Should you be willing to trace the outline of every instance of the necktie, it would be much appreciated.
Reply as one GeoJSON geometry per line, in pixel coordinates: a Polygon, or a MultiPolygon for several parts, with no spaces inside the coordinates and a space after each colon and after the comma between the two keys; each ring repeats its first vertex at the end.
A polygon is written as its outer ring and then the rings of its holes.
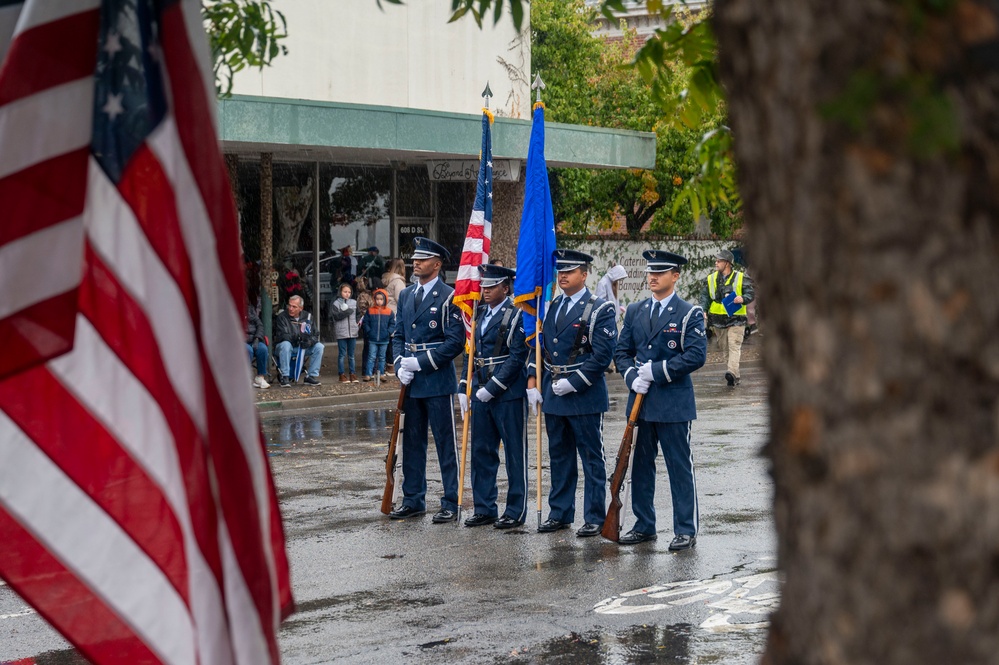
{"type": "Polygon", "coordinates": [[[418,310],[424,298],[424,294],[422,286],[419,286],[417,289],[414,302],[414,309],[418,310]]]}
{"type": "Polygon", "coordinates": [[[481,327],[480,327],[483,334],[484,334],[491,320],[492,314],[492,310],[487,308],[485,315],[482,320],[481,327]]]}
{"type": "Polygon", "coordinates": [[[660,319],[664,311],[664,307],[662,302],[657,301],[654,307],[651,321],[652,325],[652,330],[654,331],[658,330],[660,323],[660,319]]]}
{"type": "Polygon", "coordinates": [[[566,321],[567,315],[572,306],[572,300],[566,297],[561,306],[556,319],[556,329],[560,330],[563,328],[566,321]]]}

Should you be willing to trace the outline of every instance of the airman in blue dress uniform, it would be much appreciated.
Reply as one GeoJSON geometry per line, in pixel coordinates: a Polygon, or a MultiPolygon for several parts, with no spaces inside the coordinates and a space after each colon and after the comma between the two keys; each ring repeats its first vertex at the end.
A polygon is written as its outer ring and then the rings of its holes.
{"type": "Polygon", "coordinates": [[[615,354],[616,364],[630,390],[628,409],[629,414],[637,394],[646,394],[638,419],[632,470],[632,505],[636,520],[634,529],[620,537],[619,544],[629,545],[657,539],[654,503],[655,481],[655,461],[661,446],[668,474],[672,497],[674,537],[669,547],[672,551],[688,549],[695,545],[698,526],[698,509],[695,478],[690,443],[691,421],[697,418],[691,373],[703,366],[706,356],[705,316],[701,307],[682,300],[675,291],[681,268],[687,261],[683,256],[661,250],[646,250],[643,255],[647,262],[647,281],[653,297],[629,305],[615,354]]]}
{"type": "MultiPolygon", "coordinates": [[[[526,416],[526,362],[528,353],[521,313],[513,304],[509,297],[515,270],[505,267],[486,264],[479,267],[483,305],[477,310],[473,364],[471,410],[471,479],[475,513],[463,522],[470,527],[492,524],[498,529],[507,529],[522,525],[526,517],[527,505],[527,452],[525,422],[526,416]],[[505,511],[498,520],[497,499],[498,495],[497,480],[500,440],[503,444],[508,484],[505,511]]],[[[469,359],[466,354],[459,384],[459,398],[463,413],[468,410],[466,379],[469,359]]]]}
{"type": "Polygon", "coordinates": [[[428,424],[434,435],[444,488],[440,511],[433,516],[434,524],[457,520],[458,466],[455,439],[453,396],[457,390],[454,360],[464,349],[465,335],[460,309],[452,304],[453,289],[438,278],[441,265],[451,254],[441,245],[422,236],[414,239],[413,272],[418,282],[410,285],[399,294],[396,326],[390,339],[397,378],[408,387],[404,405],[406,416],[403,431],[403,503],[389,515],[396,520],[423,514],[426,510],[426,469],[428,442],[428,424]]]}
{"type": "Polygon", "coordinates": [[[613,304],[592,294],[584,285],[593,257],[575,250],[557,249],[555,255],[558,284],[563,293],[552,301],[543,320],[543,371],[540,391],[535,384],[534,356],[530,361],[528,383],[528,401],[534,409],[539,402],[545,415],[551,467],[551,489],[549,495],[549,518],[539,526],[538,532],[551,532],[570,527],[575,517],[575,495],[578,478],[577,453],[582,463],[584,478],[584,524],[577,532],[577,536],[590,537],[599,534],[606,515],[606,471],[602,435],[603,414],[610,408],[604,373],[613,358],[617,336],[616,315],[613,304]]]}

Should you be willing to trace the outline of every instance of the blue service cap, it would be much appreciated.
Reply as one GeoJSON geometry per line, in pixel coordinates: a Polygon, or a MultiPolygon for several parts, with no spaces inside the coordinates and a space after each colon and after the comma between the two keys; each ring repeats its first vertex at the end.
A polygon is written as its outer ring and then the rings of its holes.
{"type": "Polygon", "coordinates": [[[450,253],[443,245],[424,237],[415,237],[413,241],[414,246],[413,259],[422,259],[439,258],[446,262],[450,257],[450,253]]]}
{"type": "Polygon", "coordinates": [[[489,264],[483,264],[477,267],[480,274],[480,285],[483,287],[490,287],[495,286],[508,279],[513,279],[517,272],[511,268],[489,264]]]}
{"type": "Polygon", "coordinates": [[[570,271],[593,262],[593,257],[581,251],[568,249],[556,249],[554,252],[556,266],[555,267],[556,271],[570,271]]]}
{"type": "Polygon", "coordinates": [[[644,251],[642,255],[647,262],[646,272],[664,272],[670,270],[677,269],[681,266],[687,264],[688,260],[683,256],[668,251],[662,250],[649,249],[644,251]]]}
{"type": "Polygon", "coordinates": [[[374,252],[378,253],[379,251],[377,247],[373,245],[362,251],[370,252],[374,252]]]}

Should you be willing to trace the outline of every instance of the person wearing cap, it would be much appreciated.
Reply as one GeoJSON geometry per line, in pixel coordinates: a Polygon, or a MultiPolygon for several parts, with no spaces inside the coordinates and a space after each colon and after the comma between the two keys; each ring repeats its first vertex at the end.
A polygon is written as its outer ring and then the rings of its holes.
{"type": "Polygon", "coordinates": [[[700,298],[702,307],[707,313],[707,321],[719,343],[720,349],[727,362],[725,377],[728,386],[738,385],[740,381],[740,370],[741,350],[747,323],[747,305],[754,300],[754,290],[752,280],[741,271],[734,270],[734,254],[728,250],[721,250],[716,254],[715,271],[708,275],[703,285],[700,298]]]}
{"type": "Polygon", "coordinates": [[[604,372],[612,360],[617,337],[616,314],[613,304],[594,295],[584,286],[593,257],[575,250],[559,249],[554,251],[558,283],[562,293],[549,304],[543,323],[543,369],[541,385],[537,387],[534,354],[529,357],[528,398],[532,411],[540,404],[545,415],[551,465],[551,487],[549,495],[549,518],[537,528],[542,533],[557,531],[571,526],[575,518],[575,496],[578,479],[577,454],[582,464],[584,483],[583,525],[577,532],[578,537],[591,537],[599,534],[606,516],[606,473],[602,435],[603,414],[610,408],[604,372]]]}
{"type": "Polygon", "coordinates": [[[441,245],[422,236],[414,239],[413,270],[418,282],[406,287],[399,295],[396,323],[391,339],[392,356],[398,378],[406,387],[404,407],[406,416],[403,431],[403,501],[401,506],[389,514],[392,519],[403,519],[423,514],[426,510],[428,425],[433,433],[444,489],[440,510],[433,517],[434,524],[457,520],[458,478],[458,455],[456,450],[453,395],[458,391],[454,360],[464,350],[465,332],[460,309],[452,304],[453,289],[438,278],[441,267],[451,254],[441,245]]]}
{"type": "MultiPolygon", "coordinates": [[[[472,381],[471,414],[471,480],[475,513],[463,523],[469,527],[493,524],[496,529],[508,529],[522,525],[526,519],[527,503],[527,451],[525,426],[526,408],[526,362],[528,354],[521,312],[509,298],[516,270],[489,264],[478,266],[483,304],[477,309],[476,318],[472,381]],[[504,514],[498,518],[497,500],[498,496],[497,479],[500,441],[504,448],[508,486],[504,514]]],[[[467,382],[469,358],[466,354],[460,376],[458,397],[463,415],[468,411],[467,382]]]]}
{"type": "Polygon", "coordinates": [[[697,417],[691,374],[705,364],[707,342],[703,311],[699,306],[684,301],[674,290],[686,258],[664,250],[646,250],[643,255],[647,262],[647,283],[653,296],[628,306],[615,354],[615,362],[630,390],[626,414],[630,413],[637,394],[645,395],[639,415],[632,464],[632,506],[636,521],[634,528],[620,537],[619,544],[630,545],[657,539],[654,500],[656,471],[655,466],[658,449],[662,448],[672,496],[674,537],[668,548],[672,551],[688,549],[695,545],[698,526],[698,509],[694,471],[690,445],[691,423],[697,417]]]}
{"type": "Polygon", "coordinates": [[[381,286],[381,277],[385,270],[385,260],[380,256],[378,247],[373,245],[363,250],[367,253],[362,257],[358,259],[358,268],[359,276],[365,276],[373,286],[373,288],[381,286]],[[373,282],[377,279],[377,283],[373,282]]]}
{"type": "Polygon", "coordinates": [[[615,315],[623,314],[624,310],[620,305],[618,294],[618,283],[627,277],[627,272],[625,268],[619,264],[614,264],[608,271],[599,281],[595,290],[597,297],[602,298],[613,303],[615,310],[615,315]]]}

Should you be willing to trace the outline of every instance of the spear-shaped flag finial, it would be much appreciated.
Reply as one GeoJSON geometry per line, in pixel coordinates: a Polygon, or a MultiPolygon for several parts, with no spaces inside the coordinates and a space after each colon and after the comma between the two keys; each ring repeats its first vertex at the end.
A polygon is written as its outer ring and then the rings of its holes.
{"type": "Polygon", "coordinates": [[[485,108],[489,109],[489,98],[493,96],[493,94],[489,86],[488,81],[486,86],[481,96],[485,99],[485,108]]]}
{"type": "Polygon", "coordinates": [[[536,102],[541,102],[541,91],[547,88],[541,77],[538,72],[531,86],[532,90],[537,90],[536,97],[536,102]]]}

